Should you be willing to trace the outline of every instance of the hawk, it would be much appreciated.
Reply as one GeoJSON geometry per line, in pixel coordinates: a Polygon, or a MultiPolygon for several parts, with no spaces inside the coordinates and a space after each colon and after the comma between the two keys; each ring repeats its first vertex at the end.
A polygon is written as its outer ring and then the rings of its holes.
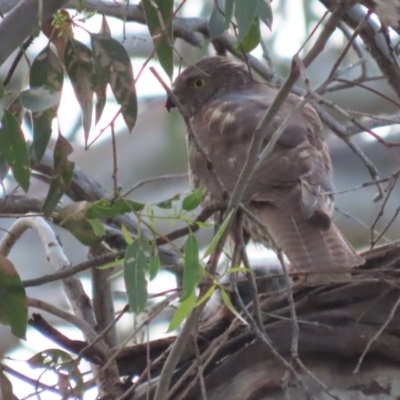
{"type": "MultiPolygon", "coordinates": [[[[244,215],[244,227],[254,241],[269,245],[271,235],[297,271],[314,270],[322,273],[306,275],[307,283],[312,284],[342,280],[347,274],[339,274],[364,262],[331,220],[333,212],[333,173],[329,150],[324,140],[322,124],[317,113],[309,103],[302,108],[295,109],[303,99],[290,93],[269,127],[262,132],[264,147],[284,120],[289,116],[288,122],[273,150],[254,172],[247,185],[241,201],[256,218],[250,219],[244,215]]],[[[192,129],[212,164],[212,168],[192,136],[188,134],[188,147],[191,182],[196,187],[203,187],[203,206],[215,201],[222,201],[225,192],[232,193],[245,162],[249,146],[256,129],[278,92],[266,84],[255,80],[245,64],[231,61],[225,57],[207,57],[184,70],[173,83],[172,91],[183,107],[192,129]],[[224,187],[218,184],[215,174],[224,187]]],[[[169,96],[165,105],[168,110],[176,105],[169,96]]]]}

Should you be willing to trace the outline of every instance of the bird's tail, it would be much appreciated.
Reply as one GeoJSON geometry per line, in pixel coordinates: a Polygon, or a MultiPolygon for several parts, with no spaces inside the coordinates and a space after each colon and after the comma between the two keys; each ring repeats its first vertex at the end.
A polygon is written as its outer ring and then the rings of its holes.
{"type": "Polygon", "coordinates": [[[306,278],[306,282],[311,285],[348,280],[350,277],[349,270],[355,266],[362,265],[365,261],[363,257],[359,256],[355,250],[339,230],[332,222],[329,226],[321,226],[315,221],[304,218],[301,212],[292,214],[287,211],[272,207],[263,207],[258,209],[257,214],[268,228],[269,232],[280,246],[294,268],[299,272],[310,270],[317,272],[314,274],[307,274],[306,278]]]}

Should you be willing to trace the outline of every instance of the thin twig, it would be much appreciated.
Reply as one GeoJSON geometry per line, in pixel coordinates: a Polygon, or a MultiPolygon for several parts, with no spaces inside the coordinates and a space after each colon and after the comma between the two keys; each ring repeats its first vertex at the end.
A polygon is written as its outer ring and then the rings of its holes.
{"type": "Polygon", "coordinates": [[[372,345],[379,337],[384,331],[392,320],[397,310],[400,305],[400,297],[399,297],[394,305],[391,310],[388,317],[382,325],[378,330],[368,342],[362,354],[359,359],[355,368],[353,371],[353,374],[357,374],[359,371],[362,363],[366,355],[370,349],[372,345]]]}

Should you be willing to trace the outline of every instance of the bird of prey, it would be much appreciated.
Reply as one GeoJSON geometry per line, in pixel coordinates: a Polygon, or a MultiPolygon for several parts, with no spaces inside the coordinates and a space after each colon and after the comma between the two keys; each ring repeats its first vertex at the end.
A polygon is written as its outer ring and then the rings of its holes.
{"type": "MultiPolygon", "coordinates": [[[[332,165],[328,148],[324,140],[322,124],[315,109],[309,104],[299,107],[302,98],[290,93],[267,129],[256,131],[262,137],[264,148],[284,120],[289,117],[287,124],[272,151],[260,164],[248,182],[241,201],[255,218],[244,217],[244,228],[254,241],[269,245],[271,236],[287,257],[296,271],[317,271],[317,274],[306,274],[306,282],[311,285],[327,282],[338,281],[348,278],[350,269],[364,262],[331,220],[334,202],[332,193],[334,189],[332,165]]],[[[190,125],[188,140],[189,163],[192,186],[203,187],[203,206],[223,200],[224,193],[232,194],[245,162],[253,135],[275,97],[277,90],[254,78],[245,64],[231,61],[227,58],[218,56],[205,58],[184,70],[173,83],[172,91],[183,108],[185,118],[190,125]]],[[[165,103],[168,110],[176,105],[170,95],[165,103]]]]}

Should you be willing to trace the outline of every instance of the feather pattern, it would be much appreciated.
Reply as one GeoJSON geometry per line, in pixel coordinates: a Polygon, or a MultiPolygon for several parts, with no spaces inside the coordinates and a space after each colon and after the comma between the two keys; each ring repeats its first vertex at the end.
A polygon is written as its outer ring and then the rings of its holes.
{"type": "MultiPolygon", "coordinates": [[[[246,229],[254,240],[269,245],[268,232],[261,226],[267,226],[268,231],[298,271],[317,270],[327,274],[308,275],[307,279],[310,284],[347,279],[348,274],[338,274],[364,262],[363,258],[359,256],[331,220],[333,209],[333,173],[329,150],[324,140],[322,124],[314,108],[307,103],[301,110],[297,108],[302,99],[294,94],[290,94],[267,129],[259,132],[265,145],[284,120],[289,116],[288,123],[270,155],[265,158],[248,183],[242,200],[262,223],[257,225],[249,220],[244,221],[246,229]]],[[[211,160],[213,168],[211,170],[202,153],[198,151],[192,138],[188,137],[189,162],[193,185],[205,187],[203,205],[222,199],[223,193],[212,175],[217,174],[227,193],[232,192],[246,160],[248,149],[256,129],[278,92],[264,83],[255,81],[249,73],[245,65],[232,62],[222,57],[209,57],[186,69],[173,83],[173,91],[186,110],[195,133],[211,160]]],[[[167,106],[174,106],[169,98],[167,106]]]]}

